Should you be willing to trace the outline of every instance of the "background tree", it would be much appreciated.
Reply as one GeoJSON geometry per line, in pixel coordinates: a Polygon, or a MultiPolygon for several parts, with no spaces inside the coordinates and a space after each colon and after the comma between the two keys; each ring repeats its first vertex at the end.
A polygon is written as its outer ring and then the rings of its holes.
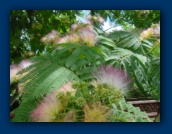
{"type": "Polygon", "coordinates": [[[133,25],[137,28],[142,28],[142,29],[151,27],[152,24],[155,23],[153,24],[159,23],[160,19],[160,11],[158,10],[91,10],[90,14],[93,16],[99,14],[100,14],[106,21],[109,17],[110,21],[114,21],[118,24],[123,25],[129,24],[133,25]]]}
{"type": "MultiPolygon", "coordinates": [[[[10,63],[14,63],[19,62],[22,58],[26,58],[31,56],[34,55],[38,55],[44,51],[45,51],[45,46],[40,42],[40,38],[48,33],[52,30],[56,30],[62,34],[64,34],[69,31],[70,27],[73,23],[77,21],[77,16],[82,16],[82,11],[80,10],[12,10],[10,14],[10,63]]],[[[90,10],[90,14],[91,16],[95,16],[100,15],[106,22],[109,18],[109,20],[114,23],[123,26],[123,28],[130,26],[128,25],[133,25],[137,28],[149,28],[152,24],[153,23],[159,23],[160,17],[160,15],[159,10],[90,10]]],[[[102,29],[102,23],[98,23],[97,21],[93,21],[93,25],[94,25],[102,29]]]]}
{"type": "Polygon", "coordinates": [[[71,25],[75,22],[76,22],[76,15],[80,15],[80,11],[78,10],[28,10],[12,10],[10,14],[10,62],[12,63],[19,62],[21,59],[29,57],[33,55],[38,55],[44,51],[45,50],[45,46],[40,42],[41,37],[42,37],[48,33],[52,30],[56,30],[62,34],[63,34],[69,31],[71,25]]]}

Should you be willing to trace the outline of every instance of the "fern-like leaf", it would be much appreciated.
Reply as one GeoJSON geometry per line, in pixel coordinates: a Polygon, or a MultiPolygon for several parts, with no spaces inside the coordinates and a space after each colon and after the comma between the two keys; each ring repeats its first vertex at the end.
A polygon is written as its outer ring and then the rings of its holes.
{"type": "Polygon", "coordinates": [[[139,36],[141,35],[133,33],[132,32],[120,31],[116,31],[114,32],[109,34],[108,37],[114,41],[118,47],[126,48],[133,51],[133,52],[137,52],[138,53],[143,54],[148,52],[148,48],[149,49],[153,47],[153,44],[147,40],[141,41],[139,40],[139,36]]]}
{"type": "Polygon", "coordinates": [[[13,119],[10,120],[13,122],[29,122],[30,120],[30,116],[29,118],[31,111],[35,108],[37,108],[35,107],[39,104],[39,100],[26,99],[25,101],[21,102],[20,106],[18,106],[20,107],[16,109],[12,112],[16,115],[15,116],[13,119]]]}
{"type": "Polygon", "coordinates": [[[107,63],[117,67],[120,68],[122,68],[128,73],[132,76],[133,76],[135,80],[135,84],[137,85],[144,95],[146,95],[146,93],[145,89],[142,84],[143,82],[148,85],[148,75],[147,77],[148,69],[146,67],[148,61],[147,57],[144,56],[133,52],[129,50],[121,48],[115,48],[111,53],[106,59],[106,61],[107,63]]]}
{"type": "Polygon", "coordinates": [[[91,74],[98,65],[97,63],[102,61],[103,59],[101,53],[98,49],[95,48],[77,44],[68,44],[67,46],[62,49],[58,51],[54,51],[51,53],[47,53],[41,56],[32,58],[32,61],[37,62],[32,66],[22,71],[21,73],[27,73],[21,79],[20,84],[24,84],[23,88],[24,92],[23,98],[31,98],[33,99],[42,97],[48,93],[53,91],[54,90],[59,88],[65,83],[69,81],[75,80],[78,81],[82,78],[84,77],[84,80],[88,79],[92,79],[91,74]],[[71,51],[71,50],[71,45],[73,49],[73,51],[71,51]],[[85,77],[87,74],[87,78],[85,77]],[[67,48],[69,47],[70,49],[67,48]],[[98,56],[93,56],[96,55],[98,56]]]}
{"type": "Polygon", "coordinates": [[[111,120],[111,121],[120,122],[118,121],[131,122],[152,122],[147,115],[146,112],[142,112],[140,109],[140,108],[132,106],[132,104],[130,104],[126,103],[124,98],[122,99],[116,104],[112,104],[114,116],[113,117],[111,120]]]}

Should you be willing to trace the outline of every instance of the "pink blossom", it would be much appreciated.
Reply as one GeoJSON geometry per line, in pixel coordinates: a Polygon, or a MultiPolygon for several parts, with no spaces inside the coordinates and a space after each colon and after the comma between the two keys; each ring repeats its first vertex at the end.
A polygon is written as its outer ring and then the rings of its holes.
{"type": "Polygon", "coordinates": [[[18,80],[19,76],[17,74],[21,69],[19,65],[15,64],[14,64],[10,66],[10,83],[14,83],[13,82],[18,80]]]}
{"type": "Polygon", "coordinates": [[[108,117],[112,116],[113,112],[106,106],[103,105],[99,102],[89,105],[88,104],[84,105],[84,122],[106,122],[108,121],[108,117]]]}
{"type": "Polygon", "coordinates": [[[57,93],[62,93],[66,94],[67,92],[71,92],[71,93],[76,91],[72,88],[72,83],[70,82],[68,82],[64,84],[61,88],[57,90],[57,93]]]}
{"type": "Polygon", "coordinates": [[[97,37],[95,33],[87,27],[83,28],[81,30],[80,36],[82,41],[88,45],[89,46],[94,46],[97,40],[97,37]]]}
{"type": "Polygon", "coordinates": [[[90,25],[92,25],[94,23],[90,20],[86,20],[86,23],[90,25]]]}
{"type": "Polygon", "coordinates": [[[19,71],[21,69],[20,66],[19,66],[16,64],[12,64],[10,67],[10,76],[16,75],[19,71]]]}
{"type": "Polygon", "coordinates": [[[79,24],[75,23],[71,25],[71,31],[73,31],[79,26],[77,25],[79,24]]]}
{"type": "Polygon", "coordinates": [[[104,18],[100,16],[98,16],[98,21],[102,24],[104,24],[104,18]]]}
{"type": "Polygon", "coordinates": [[[55,40],[56,45],[57,44],[62,43],[66,43],[67,42],[69,37],[68,36],[67,34],[66,36],[64,36],[60,38],[55,40]]]}
{"type": "Polygon", "coordinates": [[[42,37],[40,40],[41,42],[45,42],[47,38],[46,37],[42,37]]]}
{"type": "Polygon", "coordinates": [[[97,79],[98,83],[103,84],[105,83],[116,88],[118,90],[122,90],[123,94],[125,91],[123,90],[125,90],[130,82],[130,80],[128,78],[127,72],[126,74],[123,70],[119,69],[117,69],[111,66],[101,66],[98,70],[98,71],[94,73],[95,78],[97,79]]]}
{"type": "Polygon", "coordinates": [[[55,40],[59,38],[60,34],[58,31],[54,30],[52,30],[52,31],[40,39],[41,42],[48,43],[54,42],[55,40]]]}
{"type": "Polygon", "coordinates": [[[59,34],[56,30],[52,30],[51,32],[46,35],[49,40],[51,40],[55,39],[58,34],[59,34]]]}
{"type": "Polygon", "coordinates": [[[90,14],[87,16],[87,22],[88,22],[88,24],[92,24],[92,21],[94,21],[102,24],[104,23],[104,18],[99,15],[96,16],[91,16],[90,14]],[[91,21],[91,20],[93,20],[91,21]]]}
{"type": "Polygon", "coordinates": [[[38,106],[31,114],[31,120],[37,122],[51,122],[55,121],[55,120],[57,116],[57,115],[61,109],[61,107],[62,107],[60,102],[56,97],[55,95],[50,95],[52,96],[48,96],[44,98],[38,106]]]}
{"type": "Polygon", "coordinates": [[[64,103],[68,100],[66,96],[64,96],[63,100],[63,104],[57,97],[57,95],[61,93],[65,94],[64,95],[68,92],[72,92],[71,93],[75,91],[72,87],[72,83],[68,82],[69,83],[65,83],[60,89],[57,89],[55,90],[45,97],[43,99],[39,105],[38,105],[36,109],[32,111],[31,116],[30,116],[32,121],[37,122],[55,122],[60,120],[57,120],[58,113],[59,115],[61,111],[65,109],[65,107],[64,103]]]}
{"type": "Polygon", "coordinates": [[[28,67],[33,64],[33,63],[28,60],[29,59],[26,59],[22,60],[19,64],[19,65],[22,69],[28,67]]]}
{"type": "Polygon", "coordinates": [[[17,75],[18,72],[27,67],[28,67],[33,64],[33,63],[28,60],[29,59],[25,59],[21,61],[18,65],[16,64],[11,65],[10,68],[10,84],[12,84],[14,82],[19,80],[22,76],[26,75],[26,73],[21,75],[17,75]]]}

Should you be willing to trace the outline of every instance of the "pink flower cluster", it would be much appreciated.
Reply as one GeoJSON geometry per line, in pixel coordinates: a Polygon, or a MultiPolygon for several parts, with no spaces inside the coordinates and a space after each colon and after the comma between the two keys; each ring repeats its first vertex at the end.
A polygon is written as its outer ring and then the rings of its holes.
{"type": "Polygon", "coordinates": [[[58,31],[54,30],[52,30],[52,31],[43,37],[42,37],[40,41],[46,43],[54,43],[54,41],[59,39],[60,37],[60,33],[58,31]]]}
{"type": "Polygon", "coordinates": [[[66,96],[65,95],[63,100],[67,102],[62,102],[56,97],[61,93],[65,94],[64,95],[68,92],[73,93],[75,93],[75,91],[72,87],[72,83],[71,82],[67,82],[69,83],[66,83],[59,89],[54,90],[54,91],[45,97],[43,99],[40,103],[35,110],[32,111],[31,116],[30,116],[32,121],[37,122],[51,122],[62,121],[66,121],[67,117],[71,113],[69,113],[61,119],[57,119],[58,114],[65,109],[65,105],[63,104],[67,103],[68,100],[66,96]]]}
{"type": "Polygon", "coordinates": [[[94,27],[90,24],[89,23],[85,24],[77,23],[75,23],[71,25],[71,29],[70,29],[69,33],[61,37],[61,35],[55,30],[53,30],[48,34],[41,38],[41,42],[43,42],[47,44],[50,43],[58,44],[61,43],[81,43],[85,44],[89,46],[94,46],[97,40],[97,36],[94,31],[93,28],[94,27]]]}
{"type": "Polygon", "coordinates": [[[98,83],[102,84],[106,84],[105,83],[116,88],[118,90],[122,90],[123,94],[125,91],[123,90],[125,90],[130,82],[130,80],[128,78],[127,72],[126,74],[123,70],[115,68],[111,66],[101,66],[94,74],[95,78],[96,78],[98,83]]]}
{"type": "Polygon", "coordinates": [[[22,60],[19,64],[12,64],[10,67],[10,84],[11,84],[16,81],[19,80],[20,76],[16,74],[23,69],[28,67],[29,66],[33,64],[34,63],[32,63],[27,59],[22,60]]]}
{"type": "Polygon", "coordinates": [[[88,28],[82,28],[80,34],[81,40],[87,44],[89,46],[94,46],[94,45],[97,41],[96,35],[93,31],[88,28]]]}
{"type": "Polygon", "coordinates": [[[32,121],[37,122],[51,122],[51,121],[53,122],[56,118],[56,116],[60,111],[62,107],[61,103],[60,102],[56,97],[55,95],[50,95],[46,97],[45,97],[33,112],[32,111],[31,117],[32,121]]]}
{"type": "Polygon", "coordinates": [[[104,24],[105,20],[104,22],[104,18],[99,15],[95,16],[91,16],[90,13],[87,17],[87,22],[92,24],[92,21],[102,24],[104,24]]]}

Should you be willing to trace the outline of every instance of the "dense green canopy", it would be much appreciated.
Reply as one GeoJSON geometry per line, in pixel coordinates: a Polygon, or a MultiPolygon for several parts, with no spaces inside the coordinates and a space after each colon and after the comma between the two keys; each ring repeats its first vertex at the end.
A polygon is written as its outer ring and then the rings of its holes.
{"type": "MultiPolygon", "coordinates": [[[[77,16],[83,17],[84,13],[82,10],[12,10],[10,14],[10,58],[11,63],[17,62],[24,58],[30,57],[32,55],[38,54],[42,53],[45,49],[45,46],[40,42],[40,38],[42,37],[54,29],[63,34],[67,33],[69,30],[71,25],[77,21],[77,16]]],[[[93,16],[95,16],[100,15],[106,22],[108,19],[115,24],[121,25],[125,28],[130,25],[130,26],[134,26],[137,28],[148,28],[154,23],[159,23],[160,19],[160,14],[158,10],[92,10],[88,10],[89,14],[93,16]]],[[[94,25],[100,28],[102,28],[100,24],[99,24],[95,21],[93,21],[94,25]]]]}

